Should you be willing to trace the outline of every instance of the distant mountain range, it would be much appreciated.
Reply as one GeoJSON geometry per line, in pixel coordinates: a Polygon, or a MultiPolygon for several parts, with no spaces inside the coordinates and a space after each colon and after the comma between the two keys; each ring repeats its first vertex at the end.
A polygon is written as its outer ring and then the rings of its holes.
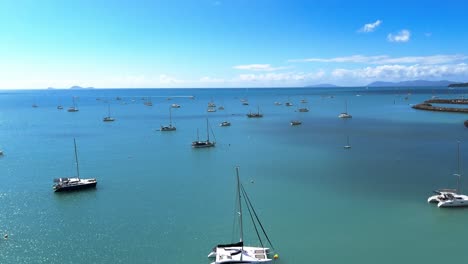
{"type": "Polygon", "coordinates": [[[79,89],[94,89],[94,87],[85,87],[77,86],[73,86],[69,88],[72,89],[76,89],[74,90],[79,89]]]}
{"type": "Polygon", "coordinates": [[[324,83],[326,84],[322,84],[310,85],[304,87],[324,87],[322,88],[331,87],[339,87],[339,86],[331,84],[328,84],[324,83]]]}
{"type": "Polygon", "coordinates": [[[369,87],[420,87],[443,86],[447,86],[451,84],[454,84],[455,82],[445,80],[437,81],[417,80],[412,81],[391,82],[385,82],[379,81],[373,82],[367,85],[369,87]]]}

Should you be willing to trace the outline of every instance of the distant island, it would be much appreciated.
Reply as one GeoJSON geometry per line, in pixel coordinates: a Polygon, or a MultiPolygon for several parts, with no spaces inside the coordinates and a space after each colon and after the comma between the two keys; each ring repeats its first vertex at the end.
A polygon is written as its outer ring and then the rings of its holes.
{"type": "Polygon", "coordinates": [[[443,86],[448,86],[456,83],[451,81],[446,80],[436,81],[419,80],[415,80],[413,81],[389,82],[378,81],[370,83],[366,86],[371,87],[424,87],[443,86]]]}
{"type": "Polygon", "coordinates": [[[323,84],[309,85],[305,86],[306,87],[311,87],[324,88],[339,87],[339,86],[332,84],[325,84],[327,83],[323,84]]]}
{"type": "Polygon", "coordinates": [[[448,85],[448,87],[468,87],[468,82],[466,83],[453,83],[448,85]]]}
{"type": "Polygon", "coordinates": [[[68,89],[71,89],[77,90],[80,89],[94,89],[94,87],[85,87],[77,86],[73,86],[68,89]]]}

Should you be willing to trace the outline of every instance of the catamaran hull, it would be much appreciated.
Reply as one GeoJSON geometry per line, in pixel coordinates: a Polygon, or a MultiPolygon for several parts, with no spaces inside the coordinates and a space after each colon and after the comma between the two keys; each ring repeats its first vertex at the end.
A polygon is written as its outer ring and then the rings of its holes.
{"type": "Polygon", "coordinates": [[[94,188],[95,188],[97,184],[97,182],[93,182],[95,183],[76,184],[78,185],[66,186],[58,187],[54,188],[55,192],[75,191],[80,190],[94,188]]]}
{"type": "Polygon", "coordinates": [[[263,264],[272,263],[272,259],[268,259],[269,248],[254,247],[216,247],[208,256],[208,258],[215,258],[215,261],[211,264],[234,264],[247,263],[252,264],[259,263],[263,264]]]}

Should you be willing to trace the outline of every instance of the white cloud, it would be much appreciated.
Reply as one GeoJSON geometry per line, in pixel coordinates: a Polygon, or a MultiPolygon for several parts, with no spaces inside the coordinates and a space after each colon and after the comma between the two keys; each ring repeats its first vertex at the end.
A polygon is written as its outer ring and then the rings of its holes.
{"type": "Polygon", "coordinates": [[[387,37],[388,41],[393,42],[408,42],[410,39],[411,34],[409,30],[404,29],[395,34],[390,33],[387,37]]]}
{"type": "Polygon", "coordinates": [[[331,75],[336,78],[338,78],[352,82],[358,81],[361,82],[366,82],[378,80],[387,81],[399,81],[403,80],[426,79],[433,80],[437,79],[454,78],[459,79],[468,77],[468,65],[464,63],[460,63],[458,64],[430,65],[421,65],[417,64],[408,66],[406,65],[382,65],[374,67],[369,67],[354,69],[336,69],[332,71],[331,75]]]}
{"type": "Polygon", "coordinates": [[[307,73],[303,72],[299,72],[277,73],[255,74],[240,74],[237,80],[233,81],[250,82],[262,82],[266,83],[279,82],[290,82],[294,83],[312,80],[317,80],[323,77],[326,73],[322,70],[318,70],[320,71],[307,73]]]}
{"type": "Polygon", "coordinates": [[[273,67],[269,64],[249,64],[247,65],[241,65],[233,66],[233,69],[241,70],[258,71],[274,71],[286,69],[289,67],[273,67]]]}
{"type": "Polygon", "coordinates": [[[224,79],[220,78],[215,78],[207,76],[203,76],[205,77],[201,77],[199,80],[200,83],[222,83],[227,82],[224,79]]]}
{"type": "Polygon", "coordinates": [[[382,21],[380,20],[378,20],[373,23],[369,23],[364,25],[363,27],[358,30],[358,32],[366,32],[364,33],[373,32],[380,24],[381,26],[382,21]]]}
{"type": "Polygon", "coordinates": [[[468,60],[468,56],[461,54],[456,54],[452,55],[441,55],[419,56],[392,57],[385,55],[370,56],[356,55],[342,57],[328,58],[309,58],[305,59],[289,60],[289,62],[311,62],[334,63],[351,63],[374,64],[442,64],[463,62],[468,60]]]}

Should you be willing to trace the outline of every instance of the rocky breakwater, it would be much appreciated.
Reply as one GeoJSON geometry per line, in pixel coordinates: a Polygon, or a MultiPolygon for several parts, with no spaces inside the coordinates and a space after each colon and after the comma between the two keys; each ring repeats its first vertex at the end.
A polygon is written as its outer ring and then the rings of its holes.
{"type": "Polygon", "coordinates": [[[427,100],[422,103],[418,104],[412,106],[412,108],[420,110],[434,111],[447,112],[464,113],[468,113],[468,108],[460,108],[454,107],[438,106],[440,105],[435,106],[432,104],[468,104],[468,99],[430,99],[432,100],[427,100]]]}

